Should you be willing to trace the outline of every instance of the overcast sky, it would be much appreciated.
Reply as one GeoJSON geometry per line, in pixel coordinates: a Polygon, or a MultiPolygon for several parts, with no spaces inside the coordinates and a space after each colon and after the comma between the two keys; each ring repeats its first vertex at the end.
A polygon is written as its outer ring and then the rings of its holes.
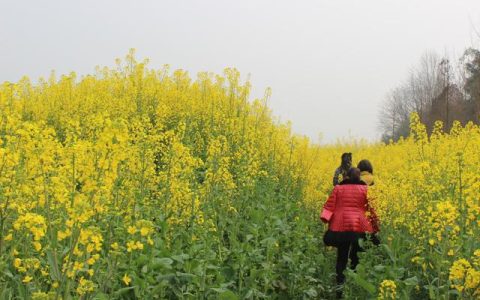
{"type": "Polygon", "coordinates": [[[373,139],[379,136],[377,129],[378,106],[388,91],[400,83],[426,50],[461,54],[465,48],[478,42],[474,28],[480,28],[480,0],[314,0],[310,1],[252,0],[190,0],[124,1],[116,0],[76,1],[0,0],[0,81],[17,81],[23,74],[35,78],[48,75],[53,68],[60,74],[75,71],[80,74],[92,73],[96,65],[113,65],[115,58],[125,56],[129,48],[136,48],[138,58],[150,58],[152,67],[158,68],[165,64],[187,70],[193,77],[200,71],[220,72],[226,67],[236,67],[245,76],[250,73],[254,89],[252,97],[260,97],[266,87],[271,87],[273,91],[270,103],[273,112],[283,120],[291,120],[295,132],[308,135],[315,141],[321,132],[324,143],[349,136],[373,139]]]}

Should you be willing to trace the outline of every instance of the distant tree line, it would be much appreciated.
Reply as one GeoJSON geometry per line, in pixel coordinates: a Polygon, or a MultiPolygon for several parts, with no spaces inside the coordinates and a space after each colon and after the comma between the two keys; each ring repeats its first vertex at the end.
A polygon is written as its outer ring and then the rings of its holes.
{"type": "Polygon", "coordinates": [[[480,119],[480,50],[473,48],[468,48],[459,59],[453,63],[447,57],[443,57],[433,52],[427,52],[422,56],[418,65],[410,71],[409,75],[403,83],[388,93],[380,109],[379,126],[382,133],[382,140],[386,142],[408,136],[409,132],[409,117],[412,112],[418,113],[422,122],[426,125],[430,133],[433,128],[435,121],[439,120],[443,122],[445,130],[449,130],[456,119],[463,124],[472,121],[478,124],[480,119]]]}

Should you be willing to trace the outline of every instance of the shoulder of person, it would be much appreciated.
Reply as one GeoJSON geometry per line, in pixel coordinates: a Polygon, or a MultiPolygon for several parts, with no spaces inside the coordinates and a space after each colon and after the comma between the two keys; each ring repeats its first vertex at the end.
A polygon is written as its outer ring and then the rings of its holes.
{"type": "Polygon", "coordinates": [[[358,181],[354,181],[350,179],[346,179],[344,180],[338,184],[341,185],[354,185],[367,186],[367,185],[364,181],[360,180],[358,181]]]}

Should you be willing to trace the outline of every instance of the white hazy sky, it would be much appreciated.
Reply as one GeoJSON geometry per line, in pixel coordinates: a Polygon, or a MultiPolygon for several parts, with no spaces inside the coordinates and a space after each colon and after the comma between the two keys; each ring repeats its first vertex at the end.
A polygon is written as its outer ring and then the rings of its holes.
{"type": "Polygon", "coordinates": [[[474,28],[480,28],[480,0],[299,0],[295,1],[267,0],[166,0],[150,1],[92,0],[72,1],[67,0],[45,1],[0,0],[0,81],[17,81],[23,74],[35,78],[48,75],[53,68],[59,74],[74,71],[80,74],[92,73],[96,65],[113,65],[115,58],[124,56],[130,48],[136,48],[138,58],[150,58],[150,66],[158,68],[165,64],[188,70],[192,77],[199,71],[221,72],[225,67],[237,67],[245,77],[249,73],[254,87],[253,96],[260,97],[267,86],[274,90],[269,104],[273,112],[283,120],[292,120],[294,132],[308,135],[315,140],[321,132],[326,142],[349,136],[373,139],[379,136],[377,129],[378,106],[387,92],[401,82],[426,50],[459,54],[478,40],[474,28]]]}

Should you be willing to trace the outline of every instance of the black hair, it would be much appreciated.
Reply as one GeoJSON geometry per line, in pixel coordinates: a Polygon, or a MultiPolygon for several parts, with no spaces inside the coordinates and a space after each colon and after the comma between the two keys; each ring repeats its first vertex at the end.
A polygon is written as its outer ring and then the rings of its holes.
{"type": "Polygon", "coordinates": [[[347,176],[349,180],[353,182],[357,182],[360,181],[360,172],[361,172],[359,168],[350,168],[347,173],[347,176]]]}
{"type": "Polygon", "coordinates": [[[352,153],[343,153],[341,157],[341,166],[345,169],[347,169],[351,167],[352,163],[352,153]]]}
{"type": "Polygon", "coordinates": [[[361,179],[361,173],[360,169],[353,167],[348,170],[345,179],[341,181],[343,182],[338,183],[341,185],[351,184],[362,185],[368,185],[363,181],[361,179]]]}
{"type": "Polygon", "coordinates": [[[372,174],[373,174],[373,167],[370,161],[365,159],[363,160],[362,160],[358,163],[357,168],[361,170],[359,171],[366,171],[372,174]]]}

